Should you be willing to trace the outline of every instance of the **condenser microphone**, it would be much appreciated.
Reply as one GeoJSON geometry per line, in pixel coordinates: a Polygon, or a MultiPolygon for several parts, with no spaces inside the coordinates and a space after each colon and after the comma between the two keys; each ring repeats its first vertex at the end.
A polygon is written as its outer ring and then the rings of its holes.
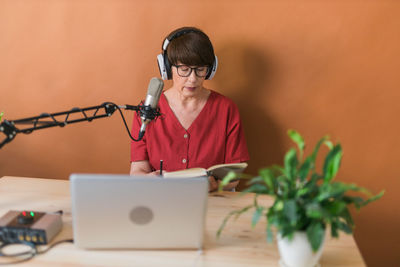
{"type": "Polygon", "coordinates": [[[143,138],[147,124],[153,119],[154,119],[154,114],[156,113],[156,109],[159,101],[160,96],[162,92],[164,84],[162,80],[154,77],[150,81],[146,98],[143,107],[140,112],[141,124],[138,140],[140,140],[143,138]]]}

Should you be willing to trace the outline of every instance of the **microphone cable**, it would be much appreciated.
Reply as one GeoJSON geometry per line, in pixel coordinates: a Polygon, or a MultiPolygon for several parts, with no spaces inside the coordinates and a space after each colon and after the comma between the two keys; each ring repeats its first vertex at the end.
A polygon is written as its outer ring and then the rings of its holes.
{"type": "Polygon", "coordinates": [[[158,117],[162,115],[159,111],[159,107],[154,110],[146,110],[146,106],[143,105],[143,101],[141,101],[139,105],[138,104],[139,109],[134,109],[133,106],[128,105],[120,106],[119,106],[112,102],[106,102],[102,104],[104,105],[108,105],[106,104],[112,105],[118,110],[122,119],[126,130],[128,134],[131,139],[132,140],[136,142],[141,140],[143,138],[138,137],[138,139],[135,139],[132,135],[127,124],[125,117],[121,109],[121,107],[126,109],[129,110],[135,110],[137,116],[140,116],[140,110],[141,110],[145,109],[146,111],[147,112],[151,114],[152,119],[157,120],[158,117]]]}
{"type": "MultiPolygon", "coordinates": [[[[117,108],[123,121],[125,128],[128,134],[131,139],[132,140],[136,142],[141,140],[140,139],[136,139],[132,136],[131,131],[130,131],[125,118],[121,109],[120,106],[119,106],[114,103],[110,102],[106,102],[102,105],[110,104],[117,108]]],[[[137,112],[136,110],[136,114],[139,114],[138,110],[137,112]]],[[[126,106],[128,105],[124,106],[128,109],[130,109],[126,106]]]]}

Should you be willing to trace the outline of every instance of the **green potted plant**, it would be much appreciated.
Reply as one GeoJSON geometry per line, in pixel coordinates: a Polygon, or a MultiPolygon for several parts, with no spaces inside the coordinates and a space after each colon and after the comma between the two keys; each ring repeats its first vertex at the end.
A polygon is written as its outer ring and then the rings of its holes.
{"type": "Polygon", "coordinates": [[[0,123],[4,114],[2,111],[0,114],[0,123]]]}
{"type": "Polygon", "coordinates": [[[377,199],[381,198],[384,193],[383,191],[374,196],[366,189],[353,184],[333,181],[339,169],[342,157],[342,149],[340,144],[333,144],[327,136],[320,139],[311,154],[307,156],[304,155],[305,143],[301,135],[293,130],[289,130],[287,135],[297,144],[297,148],[292,148],[285,154],[283,166],[273,166],[261,169],[258,176],[254,177],[244,174],[229,173],[220,184],[220,190],[233,179],[249,179],[248,188],[241,193],[255,193],[253,204],[231,212],[226,216],[217,233],[219,237],[228,220],[233,216],[237,216],[249,210],[254,209],[252,223],[254,227],[263,216],[267,222],[266,232],[268,243],[273,240],[272,228],[276,228],[279,252],[281,257],[280,266],[297,267],[311,267],[318,266],[319,257],[321,256],[326,228],[330,226],[331,236],[337,238],[340,230],[350,235],[354,227],[354,223],[348,207],[352,204],[358,209],[377,199]],[[315,162],[321,145],[326,145],[329,149],[323,164],[322,172],[317,172],[315,162]],[[274,197],[273,205],[269,207],[258,205],[257,199],[259,195],[266,195],[274,197]],[[357,194],[347,194],[350,192],[357,192],[357,194]],[[360,194],[368,197],[363,199],[360,194]]]}

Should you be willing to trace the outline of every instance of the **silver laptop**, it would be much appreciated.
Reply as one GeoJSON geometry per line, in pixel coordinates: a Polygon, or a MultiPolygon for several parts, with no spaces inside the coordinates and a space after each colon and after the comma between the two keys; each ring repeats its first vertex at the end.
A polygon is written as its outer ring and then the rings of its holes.
{"type": "Polygon", "coordinates": [[[122,248],[145,249],[201,249],[203,244],[204,231],[208,190],[208,180],[204,178],[188,178],[170,179],[121,175],[85,174],[72,174],[70,178],[73,226],[73,236],[75,245],[80,248],[95,249],[111,249],[122,248]]]}

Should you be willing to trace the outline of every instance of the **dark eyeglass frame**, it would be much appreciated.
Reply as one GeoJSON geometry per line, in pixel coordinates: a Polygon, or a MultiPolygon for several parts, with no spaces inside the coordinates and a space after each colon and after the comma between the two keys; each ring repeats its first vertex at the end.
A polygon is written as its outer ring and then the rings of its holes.
{"type": "Polygon", "coordinates": [[[206,77],[209,71],[209,66],[204,66],[194,67],[190,67],[186,65],[171,65],[177,68],[177,72],[180,77],[189,77],[194,69],[195,73],[195,75],[200,78],[202,78],[206,77]],[[181,75],[179,72],[179,67],[185,67],[190,68],[190,72],[186,75],[181,75]],[[206,68],[206,73],[203,75],[199,75],[198,72],[198,68],[206,68]]]}

